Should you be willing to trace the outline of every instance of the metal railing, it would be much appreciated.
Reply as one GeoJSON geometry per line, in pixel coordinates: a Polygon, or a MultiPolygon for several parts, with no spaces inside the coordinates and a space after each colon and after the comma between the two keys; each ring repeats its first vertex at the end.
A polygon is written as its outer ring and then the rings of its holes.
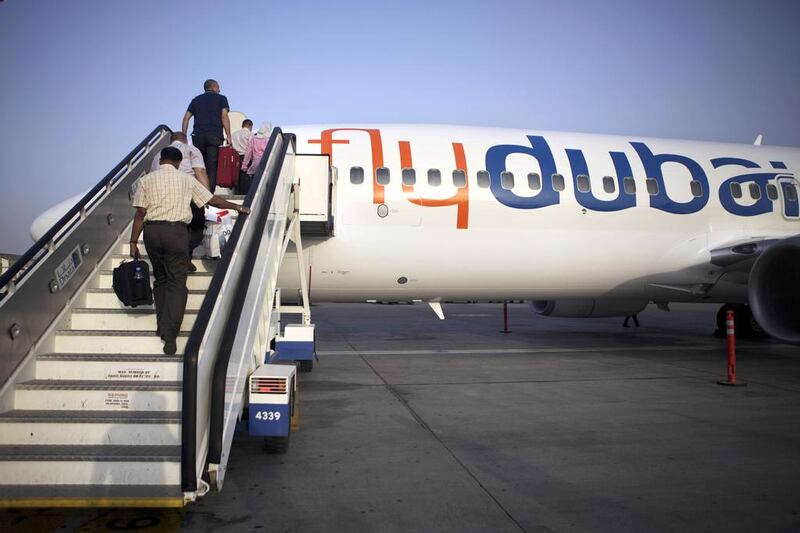
{"type": "Polygon", "coordinates": [[[149,171],[153,154],[168,144],[171,131],[167,126],[158,125],[118,164],[88,192],[0,277],[0,367],[0,385],[7,385],[9,379],[75,295],[132,220],[134,212],[131,206],[130,186],[141,176],[149,171]]]}
{"type": "MultiPolygon", "coordinates": [[[[251,248],[247,255],[245,268],[249,275],[238,288],[235,298],[236,314],[230,317],[226,334],[226,341],[216,365],[212,393],[211,429],[208,461],[212,480],[221,489],[237,419],[241,412],[245,395],[247,378],[251,372],[263,364],[270,342],[268,331],[278,275],[285,249],[285,239],[289,217],[296,205],[290,203],[295,176],[294,172],[295,136],[282,134],[282,149],[275,154],[274,163],[266,166],[267,177],[266,194],[263,200],[264,209],[258,214],[257,231],[262,237],[259,246],[251,248]]],[[[292,223],[296,224],[300,221],[295,216],[292,223]]]]}
{"type": "Polygon", "coordinates": [[[274,128],[244,205],[251,208],[251,215],[238,217],[218,264],[190,335],[184,352],[182,422],[182,466],[181,485],[186,499],[191,500],[197,495],[209,456],[211,416],[211,400],[218,360],[229,357],[231,329],[228,325],[237,323],[237,315],[240,311],[236,297],[242,285],[248,285],[250,275],[246,262],[251,250],[258,247],[262,240],[263,221],[267,216],[275,192],[273,178],[280,169],[287,146],[280,128],[274,128]]]}

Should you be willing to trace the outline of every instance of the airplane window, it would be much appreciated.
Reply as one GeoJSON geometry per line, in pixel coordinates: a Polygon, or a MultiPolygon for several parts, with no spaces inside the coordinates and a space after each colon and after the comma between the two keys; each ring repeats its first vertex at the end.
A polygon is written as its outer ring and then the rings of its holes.
{"type": "Polygon", "coordinates": [[[797,194],[797,190],[795,186],[791,184],[787,184],[784,189],[786,195],[786,199],[791,202],[796,202],[798,198],[797,194]]]}
{"type": "Polygon", "coordinates": [[[541,176],[537,173],[529,173],[527,176],[528,181],[528,185],[531,190],[536,191],[541,189],[541,176]]]}
{"type": "Polygon", "coordinates": [[[659,188],[657,180],[653,178],[646,178],[646,186],[648,194],[653,195],[657,195],[659,191],[659,188]]]}
{"type": "Polygon", "coordinates": [[[625,177],[623,180],[623,187],[626,194],[632,194],[630,195],[636,194],[636,184],[634,178],[630,177],[625,177]]]}
{"type": "Polygon", "coordinates": [[[428,180],[428,184],[435,187],[441,185],[441,172],[437,169],[429,169],[427,173],[428,180]]]}
{"type": "Polygon", "coordinates": [[[737,199],[742,198],[742,191],[740,183],[734,182],[730,185],[732,197],[737,199]]]}
{"type": "Polygon", "coordinates": [[[582,193],[586,193],[590,191],[590,183],[589,176],[585,175],[577,175],[577,185],[578,191],[582,193]]]}
{"type": "Polygon", "coordinates": [[[377,174],[376,179],[378,184],[382,185],[386,185],[390,183],[390,171],[387,167],[382,167],[377,169],[376,174],[377,174]]]}
{"type": "Polygon", "coordinates": [[[774,184],[770,183],[766,185],[766,189],[768,198],[773,201],[778,199],[778,192],[777,188],[774,184]]]}
{"type": "Polygon", "coordinates": [[[699,197],[703,196],[703,191],[702,184],[698,181],[693,179],[690,183],[691,192],[694,197],[699,197]]]}
{"type": "Polygon", "coordinates": [[[552,177],[553,186],[554,190],[559,191],[563,191],[565,188],[565,183],[563,175],[559,174],[553,174],[552,177]]]}
{"type": "Polygon", "coordinates": [[[458,188],[462,188],[466,186],[466,172],[463,170],[454,170],[452,174],[454,186],[458,188]]]}
{"type": "Polygon", "coordinates": [[[478,187],[484,188],[488,188],[490,185],[490,175],[486,170],[482,170],[477,172],[477,183],[478,187]]]}
{"type": "Polygon", "coordinates": [[[402,170],[402,181],[403,185],[412,186],[416,184],[416,176],[414,168],[406,168],[402,170]]]}
{"type": "Polygon", "coordinates": [[[759,200],[761,197],[761,191],[759,185],[756,183],[751,183],[749,186],[749,190],[751,197],[755,200],[759,200]]]}
{"type": "Polygon", "coordinates": [[[609,193],[614,193],[616,189],[615,181],[611,176],[606,176],[602,179],[604,192],[609,193]]]}
{"type": "Polygon", "coordinates": [[[514,176],[512,172],[507,171],[503,171],[501,174],[501,187],[504,189],[509,190],[513,189],[514,185],[514,176]]]}
{"type": "Polygon", "coordinates": [[[350,172],[350,180],[352,184],[358,185],[364,183],[364,171],[362,167],[351,167],[350,172]]]}

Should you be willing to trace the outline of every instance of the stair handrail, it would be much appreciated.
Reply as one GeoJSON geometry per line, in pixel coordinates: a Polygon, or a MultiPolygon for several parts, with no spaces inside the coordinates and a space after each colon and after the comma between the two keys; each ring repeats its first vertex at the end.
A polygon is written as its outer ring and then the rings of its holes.
{"type": "Polygon", "coordinates": [[[44,250],[55,248],[55,238],[65,230],[70,222],[85,209],[91,207],[93,200],[100,201],[104,196],[95,198],[101,190],[110,188],[119,179],[146,153],[148,148],[162,138],[163,133],[171,134],[172,130],[163,124],[156,127],[126,156],[102,179],[87,193],[41,237],[0,276],[0,293],[5,288],[11,287],[10,294],[19,282],[24,281],[26,275],[46,254],[39,255],[44,250]],[[18,279],[14,278],[22,272],[22,277],[18,279]]]}
{"type": "Polygon", "coordinates": [[[232,294],[236,295],[236,288],[248,279],[232,279],[233,269],[241,273],[247,252],[261,237],[252,229],[262,213],[268,212],[266,188],[269,184],[269,177],[276,166],[277,155],[286,152],[282,131],[276,127],[271,135],[243,205],[251,208],[251,214],[238,217],[222,253],[190,334],[184,351],[182,400],[181,485],[186,498],[193,499],[198,491],[199,481],[205,468],[209,443],[208,436],[210,401],[210,392],[216,360],[221,354],[224,331],[215,331],[209,328],[215,311],[224,303],[229,309],[233,300],[220,293],[229,286],[232,294]],[[209,405],[199,405],[198,400],[202,389],[206,393],[203,398],[209,405]],[[199,375],[199,363],[203,363],[204,376],[199,375]],[[217,338],[212,343],[209,337],[213,335],[217,338]]]}
{"type": "MultiPolygon", "coordinates": [[[[257,283],[263,275],[272,276],[273,282],[277,280],[277,269],[280,263],[274,262],[272,272],[268,266],[258,266],[258,258],[264,259],[264,250],[273,247],[273,254],[280,254],[283,234],[286,229],[287,213],[276,211],[290,206],[281,204],[279,200],[289,201],[293,177],[284,164],[289,150],[296,152],[296,137],[292,134],[285,134],[285,143],[269,176],[263,210],[257,222],[257,233],[262,235],[262,243],[249,249],[245,262],[245,271],[253,274],[242,281],[236,292],[234,306],[236,312],[228,322],[222,350],[215,366],[212,392],[211,421],[208,463],[217,466],[217,485],[221,486],[222,479],[218,476],[224,476],[225,466],[223,459],[230,444],[230,420],[226,420],[237,407],[231,400],[232,393],[242,394],[246,386],[247,370],[243,365],[245,357],[253,354],[255,335],[252,330],[259,329],[261,313],[257,312],[252,316],[248,315],[254,306],[260,308],[273,297],[270,290],[257,283]],[[235,356],[238,364],[232,370],[231,361],[235,356]],[[285,178],[282,189],[278,190],[281,177],[285,178]],[[274,225],[271,229],[268,222],[274,225]]],[[[256,354],[262,363],[265,353],[256,354]]]]}
{"type": "Polygon", "coordinates": [[[169,144],[171,129],[159,124],[143,140],[72,207],[0,277],[0,356],[0,395],[5,395],[47,334],[55,329],[58,320],[75,301],[76,297],[117,243],[120,236],[128,228],[133,216],[131,205],[133,183],[150,170],[152,159],[158,151],[169,144]]]}

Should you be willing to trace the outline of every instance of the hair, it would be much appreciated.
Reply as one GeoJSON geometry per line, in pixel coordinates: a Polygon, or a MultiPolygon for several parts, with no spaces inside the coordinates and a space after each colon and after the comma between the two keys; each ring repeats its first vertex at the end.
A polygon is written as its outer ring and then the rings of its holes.
{"type": "Polygon", "coordinates": [[[203,87],[205,91],[211,90],[212,89],[214,85],[218,85],[217,81],[213,79],[207,79],[204,83],[203,87]]]}
{"type": "Polygon", "coordinates": [[[170,140],[173,142],[177,140],[181,140],[186,141],[187,139],[186,135],[182,132],[180,131],[175,131],[177,132],[173,132],[170,136],[170,140]]]}
{"type": "Polygon", "coordinates": [[[253,121],[249,119],[245,119],[242,123],[242,127],[251,126],[253,125],[253,121]]]}
{"type": "Polygon", "coordinates": [[[163,161],[180,163],[183,158],[181,151],[177,148],[169,146],[161,150],[160,155],[160,160],[163,161]]]}

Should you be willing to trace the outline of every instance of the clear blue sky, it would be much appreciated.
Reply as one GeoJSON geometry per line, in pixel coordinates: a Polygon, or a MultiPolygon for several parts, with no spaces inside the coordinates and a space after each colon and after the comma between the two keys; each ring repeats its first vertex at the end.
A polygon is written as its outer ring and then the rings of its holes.
{"type": "Polygon", "coordinates": [[[795,0],[547,1],[329,1],[82,1],[6,0],[0,3],[0,115],[3,125],[0,135],[0,252],[21,252],[31,244],[27,231],[34,217],[46,208],[93,185],[159,122],[176,128],[188,103],[209,76],[218,79],[233,108],[276,125],[339,122],[406,122],[447,123],[749,142],[763,132],[767,144],[800,146],[800,40],[800,2],[795,0]]]}

